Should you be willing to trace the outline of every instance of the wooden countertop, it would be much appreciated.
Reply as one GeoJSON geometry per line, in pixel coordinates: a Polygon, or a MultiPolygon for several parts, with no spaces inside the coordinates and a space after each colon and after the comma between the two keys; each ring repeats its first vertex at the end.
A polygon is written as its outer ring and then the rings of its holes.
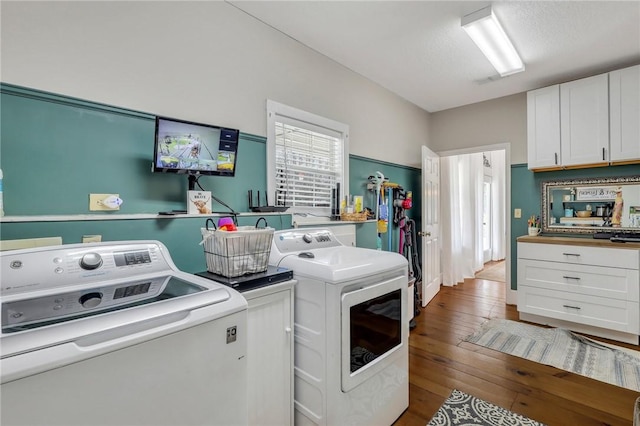
{"type": "Polygon", "coordinates": [[[580,246],[603,247],[610,248],[633,249],[637,250],[640,249],[640,243],[630,242],[612,242],[607,239],[595,239],[591,237],[576,237],[550,236],[541,235],[539,236],[521,236],[517,238],[517,242],[548,244],[560,244],[580,246]]]}

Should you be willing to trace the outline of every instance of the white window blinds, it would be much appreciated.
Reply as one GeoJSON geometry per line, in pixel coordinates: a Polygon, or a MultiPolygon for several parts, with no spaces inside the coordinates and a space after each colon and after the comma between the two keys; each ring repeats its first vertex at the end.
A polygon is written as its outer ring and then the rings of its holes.
{"type": "Polygon", "coordinates": [[[268,192],[270,200],[275,195],[275,205],[290,207],[289,211],[293,213],[308,213],[313,216],[330,217],[332,201],[332,191],[339,183],[342,195],[348,193],[348,126],[338,122],[271,101],[267,101],[267,156],[268,192]]]}
{"type": "Polygon", "coordinates": [[[336,182],[342,182],[342,166],[343,160],[342,143],[339,138],[276,121],[275,126],[276,157],[275,165],[276,169],[275,173],[277,204],[295,207],[322,207],[329,208],[331,204],[331,190],[336,187],[336,182]]]}

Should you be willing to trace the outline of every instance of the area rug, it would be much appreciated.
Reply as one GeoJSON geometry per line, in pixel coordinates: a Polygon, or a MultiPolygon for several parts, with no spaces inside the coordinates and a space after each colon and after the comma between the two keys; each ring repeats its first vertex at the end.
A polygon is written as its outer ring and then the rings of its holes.
{"type": "Polygon", "coordinates": [[[449,397],[439,409],[430,421],[427,426],[474,426],[478,425],[485,426],[503,425],[516,426],[535,426],[543,424],[495,405],[483,400],[454,389],[449,397]]]}
{"type": "Polygon", "coordinates": [[[506,268],[504,262],[500,262],[500,263],[489,266],[478,272],[475,276],[476,279],[482,279],[501,282],[505,282],[505,270],[506,268]]]}
{"type": "Polygon", "coordinates": [[[605,345],[561,328],[545,328],[503,319],[492,319],[483,324],[479,330],[464,340],[468,342],[575,373],[597,380],[640,392],[640,352],[612,345],[605,345]]]}

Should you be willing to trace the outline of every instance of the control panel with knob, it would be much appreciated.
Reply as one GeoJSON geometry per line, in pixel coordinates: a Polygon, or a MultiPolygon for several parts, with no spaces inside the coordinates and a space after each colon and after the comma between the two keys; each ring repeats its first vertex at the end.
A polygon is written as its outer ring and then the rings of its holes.
{"type": "Polygon", "coordinates": [[[99,292],[90,292],[92,293],[87,293],[83,295],[79,298],[79,302],[84,308],[88,309],[93,308],[99,305],[102,300],[103,294],[99,292]]]}
{"type": "Polygon", "coordinates": [[[92,253],[87,253],[83,255],[80,261],[80,265],[82,269],[89,270],[93,270],[98,268],[102,265],[103,261],[99,253],[91,252],[92,253]]]}
{"type": "Polygon", "coordinates": [[[302,250],[307,251],[313,249],[325,248],[343,246],[329,229],[317,229],[295,229],[278,231],[274,233],[273,244],[272,248],[282,254],[297,252],[302,250]]]}

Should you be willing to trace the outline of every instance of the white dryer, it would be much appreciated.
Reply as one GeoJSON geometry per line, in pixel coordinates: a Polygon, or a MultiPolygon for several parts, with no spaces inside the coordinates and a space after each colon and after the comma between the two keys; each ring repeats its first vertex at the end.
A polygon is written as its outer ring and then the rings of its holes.
{"type": "Polygon", "coordinates": [[[409,328],[407,296],[408,278],[408,261],[399,254],[342,245],[329,229],[315,228],[275,231],[269,264],[290,268],[298,282],[295,291],[295,314],[294,343],[295,365],[294,400],[296,425],[391,425],[408,406],[408,342],[409,328]]]}
{"type": "Polygon", "coordinates": [[[0,378],[1,406],[0,423],[6,425],[247,425],[247,374],[246,370],[247,302],[238,292],[223,285],[177,270],[165,246],[156,240],[91,244],[77,244],[4,252],[0,253],[2,324],[0,339],[0,378]]]}

